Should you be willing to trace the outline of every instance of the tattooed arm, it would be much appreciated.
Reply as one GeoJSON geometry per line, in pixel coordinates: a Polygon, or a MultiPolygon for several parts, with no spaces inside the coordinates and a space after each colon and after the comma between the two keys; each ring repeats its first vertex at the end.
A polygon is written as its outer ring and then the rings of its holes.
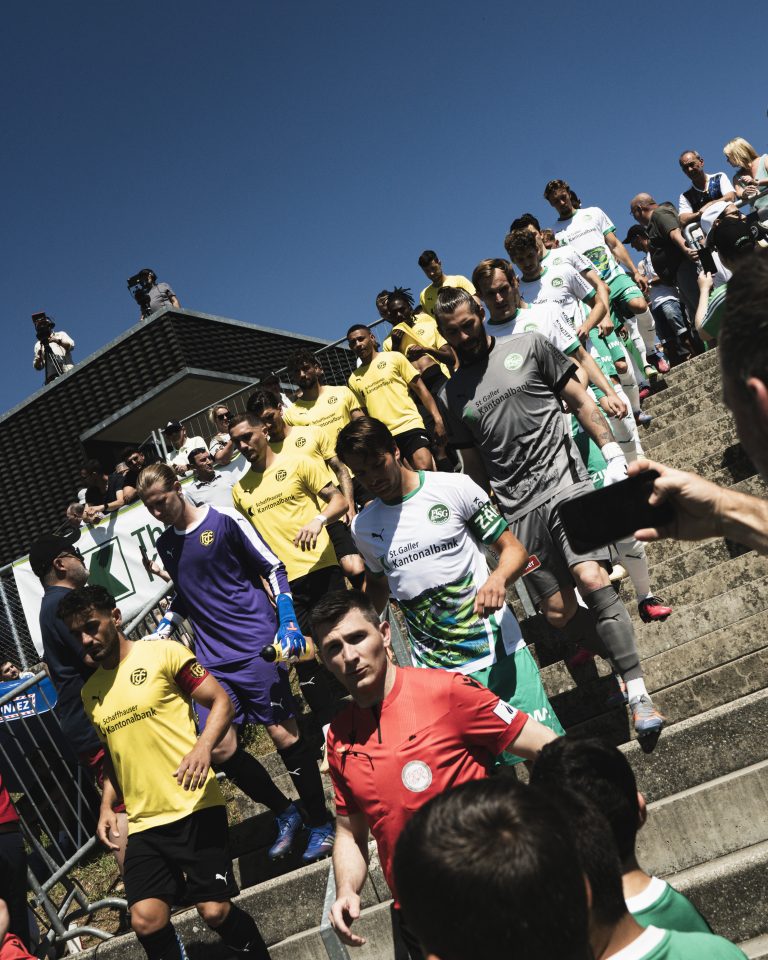
{"type": "Polygon", "coordinates": [[[615,442],[609,423],[596,404],[584,388],[575,377],[571,377],[564,384],[560,390],[559,396],[575,416],[586,433],[596,444],[601,449],[607,444],[615,442]]]}

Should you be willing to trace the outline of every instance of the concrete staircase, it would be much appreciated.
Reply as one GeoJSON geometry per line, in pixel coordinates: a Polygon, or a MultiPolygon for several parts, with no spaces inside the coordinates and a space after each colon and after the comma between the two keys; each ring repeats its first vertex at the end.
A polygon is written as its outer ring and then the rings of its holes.
{"type": "MultiPolygon", "coordinates": [[[[665,624],[641,624],[630,581],[621,584],[621,593],[635,620],[648,686],[669,724],[650,754],[633,737],[626,710],[605,703],[617,687],[602,661],[572,673],[562,664],[562,647],[538,617],[524,622],[524,630],[539,659],[546,688],[565,727],[610,737],[627,752],[649,805],[649,820],[639,837],[640,863],[691,897],[717,932],[741,944],[750,957],[768,957],[768,560],[720,539],[699,543],[666,542],[648,547],[653,589],[674,607],[674,614],[665,624]]],[[[345,956],[322,923],[327,910],[329,860],[302,869],[296,861],[283,863],[279,872],[266,860],[265,849],[272,838],[272,818],[242,798],[231,813],[244,820],[232,829],[232,845],[242,892],[240,903],[256,917],[274,960],[323,960],[345,956]]],[[[648,456],[752,493],[766,492],[736,441],[731,419],[721,402],[716,350],[673,370],[646,407],[655,419],[642,438],[648,456]]],[[[369,942],[349,953],[360,960],[383,960],[392,956],[388,893],[372,843],[370,876],[363,891],[364,914],[354,926],[369,942]]],[[[225,957],[226,953],[193,911],[175,916],[191,959],[225,957]]],[[[119,937],[98,947],[103,957],[142,956],[141,949],[133,937],[119,937]]],[[[287,794],[293,788],[278,757],[264,758],[270,772],[287,794]]]]}

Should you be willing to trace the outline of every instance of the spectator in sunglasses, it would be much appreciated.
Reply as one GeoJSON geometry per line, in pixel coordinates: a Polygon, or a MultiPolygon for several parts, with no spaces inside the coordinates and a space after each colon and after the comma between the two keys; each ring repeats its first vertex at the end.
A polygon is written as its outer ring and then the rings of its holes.
{"type": "Polygon", "coordinates": [[[234,446],[229,434],[229,423],[232,418],[232,414],[225,404],[217,404],[210,408],[208,415],[210,421],[213,426],[215,433],[208,448],[213,458],[215,466],[223,467],[238,459],[242,460],[241,456],[234,446]]]}

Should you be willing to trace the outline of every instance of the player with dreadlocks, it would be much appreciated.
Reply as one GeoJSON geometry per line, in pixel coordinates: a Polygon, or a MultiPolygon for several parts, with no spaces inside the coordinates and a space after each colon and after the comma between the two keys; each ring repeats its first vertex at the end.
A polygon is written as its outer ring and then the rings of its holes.
{"type": "MultiPolygon", "coordinates": [[[[450,377],[450,373],[455,365],[455,356],[452,349],[439,333],[435,319],[426,312],[414,313],[414,299],[409,288],[395,287],[387,301],[388,316],[394,325],[389,337],[384,341],[383,350],[402,353],[421,376],[422,381],[433,398],[437,396],[439,389],[450,377]]],[[[435,435],[434,424],[430,412],[416,401],[428,434],[434,441],[435,435]]],[[[438,468],[453,471],[454,463],[438,451],[438,468]]]]}

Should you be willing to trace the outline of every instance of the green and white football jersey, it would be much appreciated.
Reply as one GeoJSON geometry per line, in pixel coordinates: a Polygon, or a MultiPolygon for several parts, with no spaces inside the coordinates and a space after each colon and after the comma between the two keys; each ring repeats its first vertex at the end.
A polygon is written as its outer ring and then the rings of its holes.
{"type": "Polygon", "coordinates": [[[561,263],[556,265],[548,266],[542,265],[542,275],[535,280],[519,279],[519,288],[524,301],[529,304],[537,306],[546,303],[554,303],[562,312],[571,327],[581,326],[583,314],[581,308],[581,302],[589,299],[596,293],[590,283],[568,263],[561,263]]]}
{"type": "Polygon", "coordinates": [[[607,283],[616,276],[623,272],[604,239],[606,235],[615,231],[615,226],[608,216],[598,207],[576,209],[571,217],[558,220],[553,228],[559,243],[570,245],[590,261],[602,279],[607,283]]]}
{"type": "Polygon", "coordinates": [[[681,932],[691,932],[712,933],[711,928],[696,908],[685,896],[674,889],[665,881],[656,877],[652,877],[646,889],[636,896],[626,899],[627,908],[641,926],[647,927],[652,925],[663,929],[681,932]]]}
{"type": "Polygon", "coordinates": [[[683,933],[660,929],[651,925],[634,941],[626,947],[610,955],[610,960],[744,960],[745,955],[738,947],[721,937],[706,933],[683,933]]]}
{"type": "Polygon", "coordinates": [[[558,304],[545,301],[520,307],[511,319],[501,322],[486,321],[486,329],[493,337],[502,338],[517,333],[533,332],[539,333],[565,354],[569,355],[578,349],[580,345],[573,328],[558,304]]]}
{"type": "Polygon", "coordinates": [[[493,544],[508,526],[479,485],[465,475],[421,471],[417,489],[395,504],[373,499],[352,521],[352,535],[369,571],[387,576],[392,595],[401,605],[408,627],[417,666],[442,668],[467,673],[493,665],[498,655],[509,654],[525,646],[517,620],[508,605],[484,620],[473,611],[477,590],[489,577],[487,562],[478,542],[493,544]]]}
{"type": "Polygon", "coordinates": [[[564,263],[568,264],[577,271],[581,273],[586,270],[593,269],[593,264],[589,260],[571,246],[566,244],[551,250],[548,250],[541,262],[542,266],[551,267],[557,266],[564,263]]]}

